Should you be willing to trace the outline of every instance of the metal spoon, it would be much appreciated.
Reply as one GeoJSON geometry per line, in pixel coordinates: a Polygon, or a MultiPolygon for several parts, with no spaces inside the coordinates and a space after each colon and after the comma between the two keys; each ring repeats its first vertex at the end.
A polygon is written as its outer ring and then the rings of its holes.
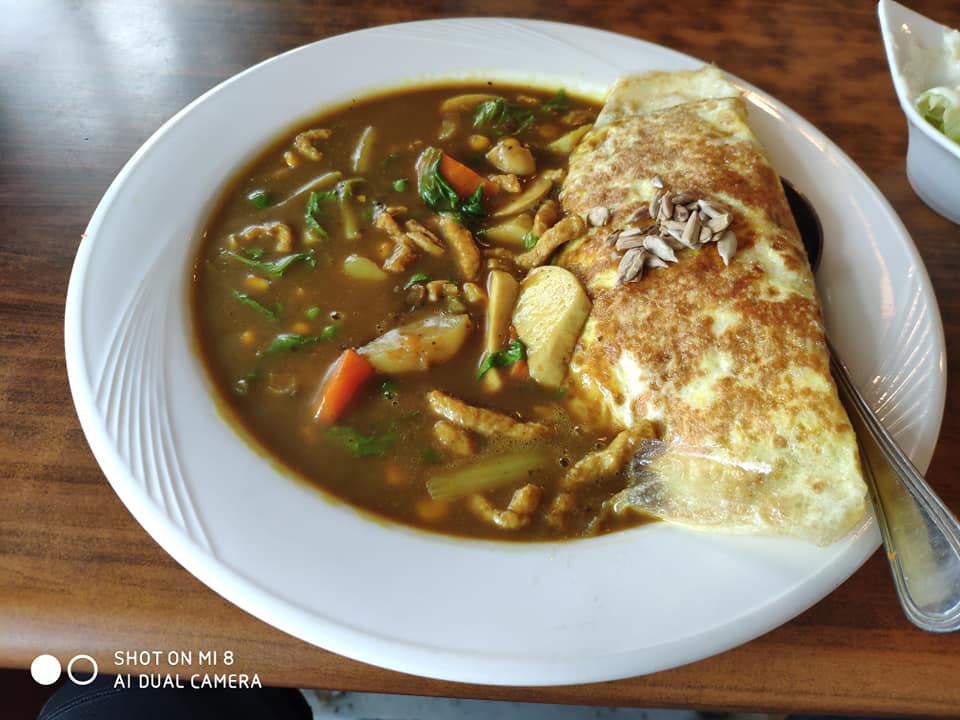
{"type": "MultiPolygon", "coordinates": [[[[883,426],[852,381],[848,372],[828,338],[831,366],[841,399],[847,410],[858,437],[862,467],[870,489],[874,508],[899,600],[908,619],[921,629],[933,632],[950,632],[960,629],[960,525],[883,426]]],[[[809,201],[788,181],[782,179],[787,198],[801,233],[812,269],[816,271],[822,254],[823,232],[818,216],[809,201]]]]}

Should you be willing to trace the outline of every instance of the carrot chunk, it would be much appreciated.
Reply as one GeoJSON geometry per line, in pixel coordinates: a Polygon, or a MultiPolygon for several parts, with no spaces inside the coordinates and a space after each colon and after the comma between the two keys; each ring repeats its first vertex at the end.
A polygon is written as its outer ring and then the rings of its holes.
{"type": "Polygon", "coordinates": [[[485,178],[467,166],[443,152],[439,166],[439,172],[461,198],[466,198],[472,195],[481,183],[484,187],[484,197],[489,198],[495,195],[499,190],[499,185],[485,178]]]}
{"type": "Polygon", "coordinates": [[[365,358],[352,349],[347,349],[340,355],[327,372],[322,383],[314,408],[314,418],[322,423],[329,424],[336,422],[346,409],[356,394],[368,379],[374,375],[374,368],[365,358]]]}

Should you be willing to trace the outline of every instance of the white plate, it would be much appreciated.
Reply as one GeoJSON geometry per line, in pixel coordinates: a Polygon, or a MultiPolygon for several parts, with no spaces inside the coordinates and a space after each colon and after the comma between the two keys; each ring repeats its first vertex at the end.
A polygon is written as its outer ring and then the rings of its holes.
{"type": "MultiPolygon", "coordinates": [[[[553,23],[465,18],[382,27],[325,40],[272,59],[222,84],[173,117],[132,158],[103,197],[78,253],[67,297],[66,342],[69,377],[82,427],[106,476],[138,521],[180,563],[217,592],[256,616],[304,640],[367,663],[436,678],[492,684],[559,684],[604,680],[647,673],[696,660],[752,639],[805,610],[843,582],[879,545],[874,522],[869,518],[848,538],[824,550],[799,541],[701,535],[661,524],[583,541],[523,545],[459,540],[374,521],[285,476],[242,441],[213,405],[211,385],[191,348],[187,284],[195,236],[225,180],[268,141],[300,117],[377,88],[437,77],[492,77],[600,94],[619,75],[648,69],[697,67],[700,61],[658,46],[601,31],[553,23]]],[[[899,219],[861,171],[815,128],[770,96],[737,80],[746,93],[753,125],[780,172],[808,194],[821,214],[828,241],[819,277],[831,334],[860,385],[919,467],[927,467],[939,431],[945,388],[944,340],[936,303],[921,260],[899,219]]]]}

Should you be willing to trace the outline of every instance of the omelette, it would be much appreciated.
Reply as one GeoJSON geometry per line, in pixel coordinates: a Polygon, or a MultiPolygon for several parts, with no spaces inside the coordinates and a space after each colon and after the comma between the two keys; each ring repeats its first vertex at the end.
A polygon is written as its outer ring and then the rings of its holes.
{"type": "Polygon", "coordinates": [[[583,284],[593,305],[570,360],[566,394],[571,409],[582,423],[616,432],[652,422],[658,433],[628,460],[628,486],[608,501],[613,513],[639,511],[700,530],[794,536],[827,545],[852,530],[865,514],[866,495],[853,428],[840,402],[830,373],[821,308],[805,251],[777,174],[749,126],[745,104],[736,88],[714,67],[693,71],[652,73],[623,79],[613,87],[596,123],[573,152],[560,196],[564,212],[589,219],[590,229],[560,252],[555,262],[571,271],[583,284]]]}

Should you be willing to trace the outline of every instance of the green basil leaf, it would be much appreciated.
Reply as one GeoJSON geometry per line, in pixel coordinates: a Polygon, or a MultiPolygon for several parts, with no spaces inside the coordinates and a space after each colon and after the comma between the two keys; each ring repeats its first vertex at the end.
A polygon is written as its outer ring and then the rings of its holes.
{"type": "Polygon", "coordinates": [[[273,309],[268,308],[247,294],[236,290],[232,290],[233,297],[245,305],[274,321],[278,320],[281,309],[279,304],[273,309]]]}
{"type": "Polygon", "coordinates": [[[428,274],[420,272],[413,275],[408,280],[403,287],[403,289],[408,289],[417,284],[422,284],[430,281],[431,278],[428,274]]]}
{"type": "Polygon", "coordinates": [[[224,255],[247,265],[253,267],[274,279],[281,278],[289,267],[297,261],[304,261],[310,268],[315,268],[317,262],[313,250],[293,254],[269,261],[261,261],[233,251],[228,250],[223,252],[224,255]]]}
{"type": "Polygon", "coordinates": [[[536,245],[538,241],[538,236],[534,234],[533,230],[529,230],[522,238],[523,246],[525,250],[529,250],[533,249],[536,245]]]}
{"type": "Polygon", "coordinates": [[[247,198],[248,202],[254,207],[258,209],[264,209],[274,203],[271,197],[265,190],[255,190],[248,195],[247,198]]]}
{"type": "Polygon", "coordinates": [[[397,433],[391,432],[380,434],[364,435],[352,427],[343,425],[333,425],[327,431],[327,435],[341,444],[356,455],[362,457],[370,457],[382,455],[392,447],[400,437],[397,433]]]}
{"type": "Polygon", "coordinates": [[[482,378],[486,372],[495,367],[508,367],[526,358],[526,349],[523,343],[519,340],[511,340],[504,349],[485,354],[482,358],[477,377],[478,380],[482,378]]]}
{"type": "Polygon", "coordinates": [[[281,333],[275,337],[265,351],[266,354],[271,354],[279,352],[295,351],[301,348],[321,342],[324,338],[318,335],[309,336],[293,333],[281,333]]]}
{"type": "Polygon", "coordinates": [[[564,89],[559,89],[555,95],[542,103],[541,107],[544,111],[553,112],[562,112],[570,109],[571,105],[567,95],[564,89]]]}

